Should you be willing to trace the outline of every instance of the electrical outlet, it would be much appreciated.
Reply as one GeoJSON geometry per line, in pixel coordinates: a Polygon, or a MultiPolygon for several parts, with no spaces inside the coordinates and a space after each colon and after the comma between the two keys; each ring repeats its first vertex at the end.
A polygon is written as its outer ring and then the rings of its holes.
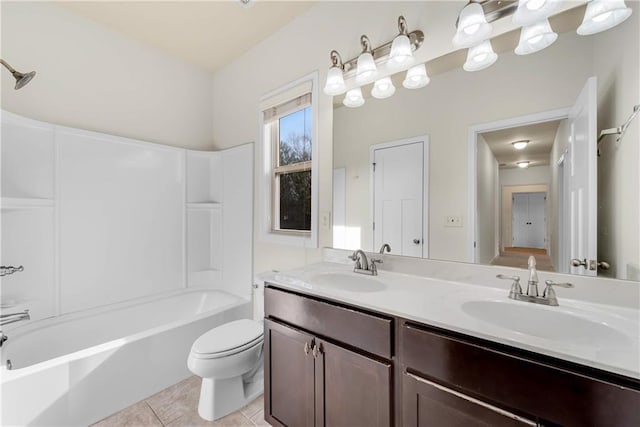
{"type": "Polygon", "coordinates": [[[446,217],[445,226],[448,227],[462,227],[462,221],[461,216],[457,215],[449,215],[446,217]]]}
{"type": "Polygon", "coordinates": [[[320,213],[320,224],[321,228],[325,230],[329,230],[331,226],[331,213],[328,211],[324,211],[320,213]]]}

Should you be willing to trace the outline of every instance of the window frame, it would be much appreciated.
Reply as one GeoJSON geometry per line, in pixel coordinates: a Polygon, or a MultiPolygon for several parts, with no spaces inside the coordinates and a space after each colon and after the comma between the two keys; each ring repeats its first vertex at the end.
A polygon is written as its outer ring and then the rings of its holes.
{"type": "Polygon", "coordinates": [[[318,248],[318,94],[318,72],[316,71],[267,94],[261,98],[259,111],[260,163],[260,174],[261,178],[258,187],[260,192],[259,215],[260,240],[264,242],[282,244],[312,248],[318,248]],[[311,106],[311,160],[291,165],[279,166],[279,117],[271,121],[265,121],[264,112],[270,107],[281,105],[306,93],[311,93],[311,104],[302,104],[299,109],[286,113],[291,114],[311,106]],[[283,230],[278,228],[279,212],[279,205],[277,197],[277,175],[287,172],[308,170],[311,169],[311,230],[283,230]],[[310,85],[310,89],[306,90],[288,98],[282,98],[288,92],[295,92],[296,88],[310,85]],[[272,105],[265,107],[272,101],[272,105]]]}

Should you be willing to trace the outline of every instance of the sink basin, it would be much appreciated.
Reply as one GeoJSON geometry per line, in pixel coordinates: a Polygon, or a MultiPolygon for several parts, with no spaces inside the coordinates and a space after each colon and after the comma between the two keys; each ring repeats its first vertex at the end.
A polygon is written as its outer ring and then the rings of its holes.
{"type": "Polygon", "coordinates": [[[312,276],[309,282],[313,285],[321,287],[353,292],[378,292],[386,289],[386,285],[380,281],[372,277],[369,277],[355,273],[323,273],[312,276]]]}
{"type": "Polygon", "coordinates": [[[628,345],[630,341],[627,336],[608,325],[601,319],[589,319],[586,314],[579,314],[556,307],[549,308],[528,303],[516,304],[508,302],[483,300],[479,301],[471,301],[461,304],[463,312],[482,321],[522,334],[572,345],[579,345],[601,347],[628,345]]]}

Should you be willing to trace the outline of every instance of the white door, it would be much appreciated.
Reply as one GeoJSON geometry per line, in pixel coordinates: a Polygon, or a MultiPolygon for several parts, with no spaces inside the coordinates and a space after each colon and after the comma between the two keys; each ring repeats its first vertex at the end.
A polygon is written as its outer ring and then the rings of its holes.
{"type": "Polygon", "coordinates": [[[532,193],[514,193],[512,197],[512,229],[513,247],[539,248],[542,249],[546,248],[546,193],[540,192],[532,193]]]}
{"type": "Polygon", "coordinates": [[[529,218],[528,209],[528,204],[529,200],[528,193],[514,193],[512,196],[512,247],[528,247],[529,233],[529,229],[528,222],[529,218]]]}
{"type": "Polygon", "coordinates": [[[583,88],[570,112],[569,119],[570,134],[567,154],[569,171],[568,176],[568,222],[570,241],[570,259],[581,260],[586,260],[586,266],[571,267],[571,273],[593,276],[597,275],[597,156],[597,77],[590,77],[583,88]]]}
{"type": "Polygon", "coordinates": [[[425,248],[423,226],[426,215],[424,206],[425,174],[424,163],[425,145],[422,141],[395,145],[386,144],[373,148],[373,250],[377,251],[385,242],[390,245],[392,254],[419,257],[427,256],[422,250],[425,248]]]}

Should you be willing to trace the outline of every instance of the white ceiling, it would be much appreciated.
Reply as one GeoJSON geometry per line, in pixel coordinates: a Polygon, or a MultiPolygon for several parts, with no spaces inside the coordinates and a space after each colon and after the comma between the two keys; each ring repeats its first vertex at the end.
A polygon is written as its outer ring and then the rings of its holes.
{"type": "Polygon", "coordinates": [[[210,1],[115,1],[57,2],[61,7],[94,21],[98,22],[129,37],[143,41],[185,61],[208,70],[213,71],[232,61],[311,7],[315,3],[308,1],[253,1],[251,7],[244,7],[239,0],[214,0],[210,1]]]}
{"type": "Polygon", "coordinates": [[[553,121],[484,133],[482,135],[493,153],[501,168],[509,168],[518,167],[514,164],[519,161],[531,161],[530,166],[536,166],[549,165],[551,148],[552,148],[557,130],[562,120],[553,121]],[[519,140],[530,140],[529,144],[522,150],[516,150],[511,143],[519,140]]]}

